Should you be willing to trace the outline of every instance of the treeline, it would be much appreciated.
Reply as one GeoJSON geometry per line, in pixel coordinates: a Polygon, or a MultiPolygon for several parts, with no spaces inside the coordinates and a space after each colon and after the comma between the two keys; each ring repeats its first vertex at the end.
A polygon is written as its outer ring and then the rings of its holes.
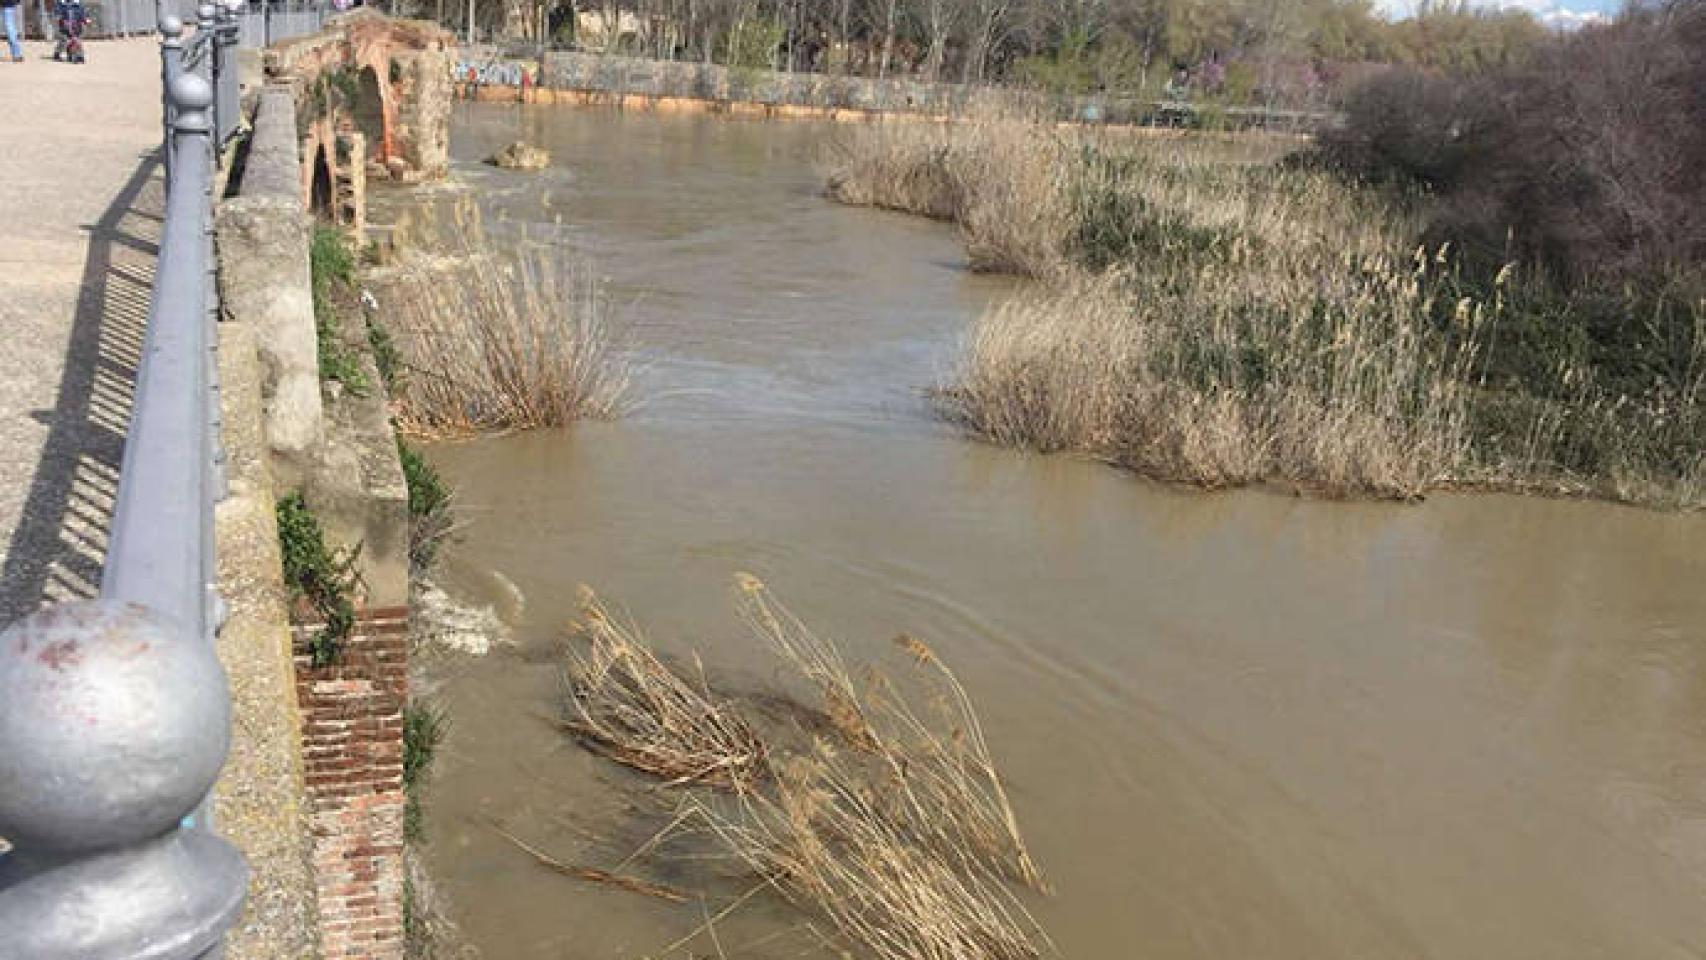
{"type": "MultiPolygon", "coordinates": [[[[1328,101],[1376,64],[1400,62],[1464,75],[1519,63],[1546,39],[1549,30],[1526,11],[1472,8],[1466,0],[1426,0],[1414,17],[1394,23],[1378,14],[1373,0],[522,0],[509,3],[474,0],[482,33],[665,59],[708,61],[732,66],[973,82],[1017,82],[1059,93],[1209,97],[1235,102],[1328,101]]],[[[463,27],[466,3],[440,1],[435,10],[452,26],[463,27]]]]}

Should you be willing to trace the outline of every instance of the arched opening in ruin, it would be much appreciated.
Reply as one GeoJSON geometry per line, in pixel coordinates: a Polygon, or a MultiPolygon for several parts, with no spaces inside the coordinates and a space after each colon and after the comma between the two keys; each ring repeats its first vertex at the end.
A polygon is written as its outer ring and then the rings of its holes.
{"type": "Polygon", "coordinates": [[[331,164],[325,146],[321,145],[316,150],[312,165],[312,176],[310,196],[310,211],[317,217],[328,220],[335,220],[334,200],[335,194],[331,164]]]}
{"type": "Polygon", "coordinates": [[[372,67],[364,67],[359,72],[357,90],[351,109],[352,120],[366,140],[368,156],[383,161],[388,159],[386,150],[384,97],[380,86],[382,81],[372,67]]]}

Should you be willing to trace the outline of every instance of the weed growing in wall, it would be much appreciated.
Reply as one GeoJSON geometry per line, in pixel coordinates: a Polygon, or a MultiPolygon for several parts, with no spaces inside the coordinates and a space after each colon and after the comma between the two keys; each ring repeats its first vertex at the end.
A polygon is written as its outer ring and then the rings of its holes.
{"type": "Polygon", "coordinates": [[[339,648],[354,628],[356,617],[352,596],[359,577],[353,566],[360,546],[341,553],[331,550],[326,544],[322,529],[300,493],[294,493],[277,501],[276,514],[285,584],[290,591],[293,604],[306,602],[324,624],[309,643],[313,666],[323,667],[335,661],[339,648]]]}
{"type": "Polygon", "coordinates": [[[322,382],[336,382],[356,396],[363,396],[370,386],[355,354],[343,340],[337,302],[340,294],[347,294],[353,287],[354,259],[342,235],[334,227],[316,226],[310,249],[311,286],[316,325],[319,372],[322,382]]]}

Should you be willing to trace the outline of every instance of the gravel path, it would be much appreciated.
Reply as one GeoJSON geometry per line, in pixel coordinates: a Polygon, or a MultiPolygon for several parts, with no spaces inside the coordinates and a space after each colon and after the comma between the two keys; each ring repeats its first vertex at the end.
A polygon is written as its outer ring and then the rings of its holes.
{"type": "Polygon", "coordinates": [[[0,151],[0,384],[0,550],[4,550],[0,594],[0,624],[33,610],[43,601],[92,596],[96,592],[140,337],[146,314],[163,198],[154,151],[161,133],[158,45],[150,38],[89,42],[86,65],[53,62],[50,43],[27,42],[25,63],[0,62],[0,92],[5,93],[5,149],[0,151]]]}

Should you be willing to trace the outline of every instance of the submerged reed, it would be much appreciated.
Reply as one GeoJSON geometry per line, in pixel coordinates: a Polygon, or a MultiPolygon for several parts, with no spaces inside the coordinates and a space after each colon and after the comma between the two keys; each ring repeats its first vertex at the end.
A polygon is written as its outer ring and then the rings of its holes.
{"type": "MultiPolygon", "coordinates": [[[[717,698],[700,675],[694,682],[670,670],[629,627],[618,625],[592,594],[585,595],[582,631],[589,649],[571,659],[571,706],[567,728],[600,753],[676,785],[720,788],[690,794],[668,829],[711,838],[718,849],[787,899],[827,920],[836,932],[883,960],[1021,960],[1039,956],[1049,942],[1007,882],[1047,889],[1021,834],[970,698],[950,669],[924,643],[905,636],[896,643],[913,658],[932,711],[918,711],[895,683],[878,674],[858,683],[833,643],[809,630],[754,578],[742,574],[736,600],[753,631],[796,676],[823,695],[822,721],[771,730],[761,739],[741,717],[738,701],[717,698]]],[[[796,704],[795,716],[812,716],[813,709],[796,704]]]]}
{"type": "Polygon", "coordinates": [[[583,590],[578,632],[586,639],[586,651],[572,656],[569,669],[569,712],[562,725],[587,745],[628,766],[663,778],[673,784],[705,784],[728,788],[748,788],[762,768],[764,746],[734,706],[711,695],[701,674],[697,687],[666,667],[646,644],[634,625],[618,621],[591,591],[583,590]]]}

